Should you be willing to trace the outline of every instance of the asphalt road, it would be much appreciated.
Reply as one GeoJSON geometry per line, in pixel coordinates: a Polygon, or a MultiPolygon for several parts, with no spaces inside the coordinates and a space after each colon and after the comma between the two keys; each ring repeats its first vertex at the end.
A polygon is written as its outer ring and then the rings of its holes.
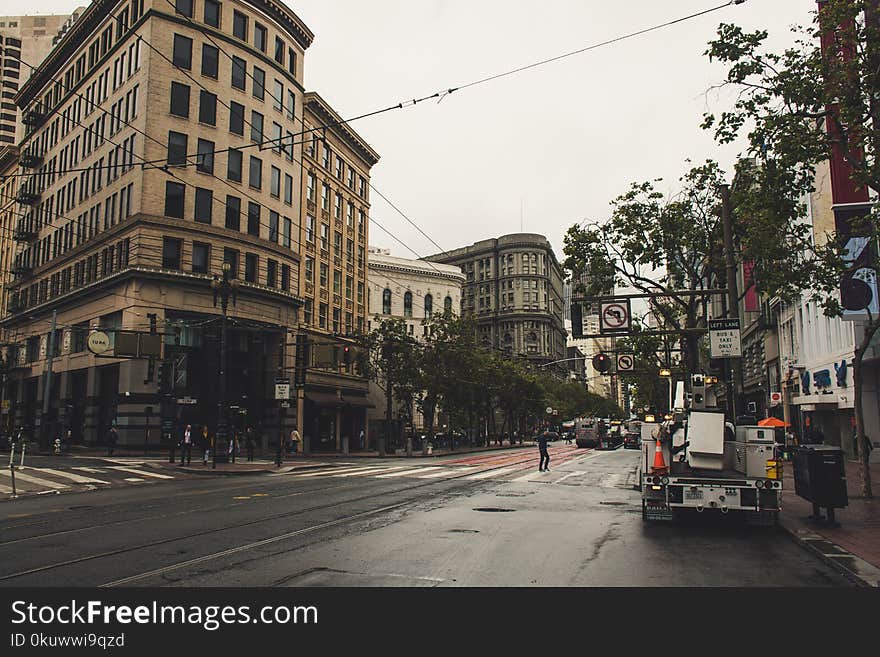
{"type": "Polygon", "coordinates": [[[550,473],[537,472],[537,453],[525,450],[424,459],[355,459],[318,470],[228,477],[198,476],[161,481],[148,485],[26,498],[0,503],[0,586],[723,586],[849,586],[837,573],[798,547],[777,528],[748,526],[727,515],[714,521],[704,514],[695,522],[645,524],[641,518],[639,493],[633,489],[638,451],[602,452],[554,445],[550,473]]]}

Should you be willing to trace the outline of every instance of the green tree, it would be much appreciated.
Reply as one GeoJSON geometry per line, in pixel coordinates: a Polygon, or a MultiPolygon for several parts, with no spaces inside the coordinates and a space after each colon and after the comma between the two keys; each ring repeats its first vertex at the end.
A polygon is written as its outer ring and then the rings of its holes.
{"type": "MultiPolygon", "coordinates": [[[[779,53],[766,49],[767,31],[747,32],[733,24],[722,24],[706,52],[710,59],[718,60],[728,68],[724,84],[737,91],[733,107],[717,116],[707,113],[702,127],[713,130],[718,143],[730,143],[742,135],[747,139],[747,156],[737,167],[739,182],[732,198],[744,257],[755,261],[755,279],[765,293],[790,301],[803,293],[822,305],[827,316],[839,316],[842,311],[838,289],[849,264],[841,235],[813,235],[802,198],[814,190],[816,168],[837,154],[850,166],[854,185],[880,192],[880,0],[829,0],[815,16],[812,26],[795,28],[798,38],[795,45],[779,53]],[[823,38],[829,47],[821,48],[823,38]]],[[[870,443],[864,432],[862,359],[880,325],[880,317],[868,315],[857,340],[853,362],[856,433],[856,446],[861,462],[861,493],[866,497],[872,497],[869,462],[870,443]]],[[[875,205],[869,216],[853,228],[876,244],[880,215],[875,205]]],[[[877,272],[877,252],[872,248],[867,266],[877,272]]]]}
{"type": "Polygon", "coordinates": [[[634,322],[632,335],[617,340],[616,349],[623,351],[631,351],[634,356],[634,367],[632,372],[619,374],[623,382],[634,386],[633,408],[642,409],[647,406],[656,414],[663,415],[669,411],[669,393],[667,380],[660,377],[660,367],[671,365],[665,354],[664,337],[652,333],[638,322],[634,322]]]}
{"type": "Polygon", "coordinates": [[[723,180],[723,173],[716,163],[708,161],[690,169],[680,180],[681,190],[673,196],[666,196],[655,187],[657,181],[632,184],[630,190],[612,201],[612,216],[607,223],[583,227],[578,225],[569,228],[564,240],[565,267],[578,282],[585,274],[589,283],[577,285],[587,296],[599,296],[620,285],[633,288],[643,293],[664,295],[650,299],[651,310],[665,323],[665,328],[678,331],[683,342],[687,369],[696,370],[700,367],[699,332],[694,330],[706,327],[707,296],[678,294],[682,290],[697,292],[706,288],[713,271],[720,271],[720,219],[718,211],[717,188],[723,180]]]}

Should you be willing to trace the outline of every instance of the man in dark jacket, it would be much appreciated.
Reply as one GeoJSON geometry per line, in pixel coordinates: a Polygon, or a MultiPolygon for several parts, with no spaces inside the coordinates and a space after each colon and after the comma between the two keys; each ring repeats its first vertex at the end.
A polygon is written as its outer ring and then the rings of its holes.
{"type": "Polygon", "coordinates": [[[548,451],[548,442],[550,433],[548,429],[544,429],[537,437],[537,442],[539,449],[540,456],[539,471],[549,471],[549,465],[550,459],[548,451]]]}

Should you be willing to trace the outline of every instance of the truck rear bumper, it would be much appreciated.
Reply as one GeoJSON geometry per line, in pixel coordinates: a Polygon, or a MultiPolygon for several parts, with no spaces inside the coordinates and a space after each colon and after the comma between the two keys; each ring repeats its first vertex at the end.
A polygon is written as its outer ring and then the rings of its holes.
{"type": "Polygon", "coordinates": [[[669,510],[674,509],[717,510],[723,513],[730,511],[755,512],[776,511],[780,509],[782,485],[781,480],[755,479],[704,481],[690,477],[674,476],[664,476],[656,484],[654,475],[643,475],[642,485],[643,497],[647,507],[658,511],[664,507],[669,510]]]}

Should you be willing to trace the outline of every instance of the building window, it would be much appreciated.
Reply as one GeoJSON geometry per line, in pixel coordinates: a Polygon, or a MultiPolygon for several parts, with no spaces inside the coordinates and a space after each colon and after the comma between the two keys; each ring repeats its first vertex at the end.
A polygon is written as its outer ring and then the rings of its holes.
{"type": "Polygon", "coordinates": [[[279,169],[273,165],[270,169],[270,195],[276,198],[280,198],[280,181],[281,173],[279,169]]]}
{"type": "Polygon", "coordinates": [[[192,273],[200,273],[204,274],[208,273],[210,254],[210,244],[195,242],[193,244],[192,269],[192,273]]]}
{"type": "Polygon", "coordinates": [[[267,263],[267,276],[266,283],[268,287],[277,287],[277,264],[278,264],[275,260],[269,259],[267,263]]]}
{"type": "Polygon", "coordinates": [[[268,237],[269,241],[276,243],[278,242],[278,238],[279,222],[280,217],[278,213],[274,211],[270,211],[269,216],[269,230],[268,237]]]}
{"type": "Polygon", "coordinates": [[[256,282],[257,272],[257,255],[252,253],[246,253],[245,258],[245,267],[244,278],[246,282],[256,282]]]}
{"type": "Polygon", "coordinates": [[[321,226],[321,233],[320,237],[321,243],[321,249],[325,251],[329,251],[329,225],[322,223],[321,226]]]}
{"type": "Polygon", "coordinates": [[[451,312],[452,308],[452,299],[451,297],[447,295],[444,300],[444,311],[447,312],[451,312]]]}
{"type": "Polygon", "coordinates": [[[244,116],[245,110],[244,106],[231,100],[230,105],[230,116],[229,131],[234,134],[243,135],[244,133],[244,116]]]}
{"type": "Polygon", "coordinates": [[[234,11],[233,22],[233,32],[234,36],[242,40],[247,41],[248,25],[248,17],[238,11],[234,11]]]}
{"type": "Polygon", "coordinates": [[[204,9],[204,21],[205,23],[214,27],[220,27],[220,3],[215,0],[205,0],[204,9]]]}
{"type": "Polygon", "coordinates": [[[254,30],[254,44],[257,49],[263,52],[266,52],[267,42],[267,31],[266,27],[255,21],[254,30]]]}
{"type": "Polygon", "coordinates": [[[195,197],[195,211],[194,218],[196,222],[211,224],[212,219],[212,189],[196,188],[195,197]]]}
{"type": "Polygon", "coordinates": [[[258,203],[250,202],[248,204],[248,211],[247,234],[254,236],[259,237],[261,207],[258,203]]]}
{"type": "Polygon", "coordinates": [[[234,278],[238,278],[238,265],[239,253],[237,250],[229,248],[224,248],[224,258],[223,262],[229,264],[229,275],[234,278]]]}
{"type": "Polygon", "coordinates": [[[171,82],[170,107],[170,112],[172,115],[189,118],[190,87],[176,82],[171,82]]]}
{"type": "Polygon", "coordinates": [[[320,286],[324,288],[328,287],[328,276],[329,268],[326,263],[320,263],[320,286]]]}
{"type": "Polygon", "coordinates": [[[240,150],[230,149],[227,152],[228,159],[227,174],[227,178],[240,183],[242,179],[242,160],[243,156],[240,150]]]}
{"type": "Polygon", "coordinates": [[[226,198],[226,205],[225,222],[226,228],[238,231],[240,230],[241,201],[238,197],[227,195],[226,198]]]}
{"type": "Polygon", "coordinates": [[[315,217],[307,214],[306,223],[306,242],[315,242],[315,217]]]}
{"type": "Polygon", "coordinates": [[[217,96],[209,92],[202,90],[200,94],[199,122],[207,124],[212,126],[216,125],[216,112],[217,96]]]}
{"type": "Polygon", "coordinates": [[[254,156],[250,156],[249,165],[249,186],[256,189],[261,189],[262,163],[261,159],[254,156]]]}
{"type": "Polygon", "coordinates": [[[341,271],[337,269],[338,270],[334,270],[333,285],[333,292],[338,295],[341,294],[341,279],[342,275],[341,271]]]}
{"type": "Polygon", "coordinates": [[[246,61],[234,55],[232,59],[231,80],[231,86],[244,91],[246,87],[246,61]]]}
{"type": "Polygon", "coordinates": [[[252,93],[255,98],[263,100],[265,95],[265,71],[255,66],[253,68],[253,80],[252,93]]]}
{"type": "Polygon", "coordinates": [[[311,300],[305,300],[303,308],[303,313],[304,323],[307,325],[311,325],[312,321],[312,310],[313,306],[311,300]]]}
{"type": "Polygon", "coordinates": [[[180,269],[181,247],[181,239],[163,237],[162,267],[168,269],[180,269]]]}
{"type": "Polygon", "coordinates": [[[164,215],[170,217],[183,219],[184,213],[185,185],[181,183],[166,181],[165,202],[164,215]]]}
{"type": "Polygon", "coordinates": [[[204,173],[213,174],[214,166],[214,154],[215,146],[214,142],[208,140],[198,139],[197,146],[196,166],[197,170],[204,173]]]}
{"type": "Polygon", "coordinates": [[[283,264],[281,268],[281,289],[286,292],[289,292],[290,288],[290,276],[291,270],[289,265],[283,264]]]}
{"type": "Polygon", "coordinates": [[[328,305],[322,302],[319,306],[319,328],[327,328],[327,323],[328,305]]]}
{"type": "Polygon", "coordinates": [[[260,149],[262,150],[262,144],[264,133],[264,117],[262,113],[252,110],[251,127],[251,133],[250,140],[260,145],[260,149]]]}
{"type": "Polygon", "coordinates": [[[175,0],[175,8],[177,12],[191,18],[193,15],[193,0],[175,0]]]}
{"type": "Polygon", "coordinates": [[[391,291],[389,288],[385,288],[383,292],[383,314],[390,315],[391,313],[391,291]]]}
{"type": "Polygon", "coordinates": [[[424,310],[426,319],[430,318],[433,312],[433,298],[431,294],[426,294],[424,300],[424,310]]]}
{"type": "Polygon", "coordinates": [[[292,206],[292,201],[293,179],[289,174],[284,174],[284,203],[292,206]]]}
{"type": "Polygon", "coordinates": [[[305,280],[308,282],[314,282],[314,258],[307,257],[305,261],[305,280]]]}
{"type": "Polygon", "coordinates": [[[172,60],[174,65],[179,68],[190,70],[192,61],[192,47],[193,41],[189,38],[175,33],[173,45],[173,56],[172,60]]]}
{"type": "Polygon", "coordinates": [[[207,44],[203,44],[202,49],[201,70],[201,74],[214,79],[218,79],[218,70],[219,50],[214,46],[207,44]]]}
{"type": "Polygon", "coordinates": [[[169,131],[168,143],[167,162],[168,165],[186,165],[187,159],[187,147],[188,139],[187,134],[169,131]]]}
{"type": "Polygon", "coordinates": [[[296,76],[296,51],[292,48],[288,47],[288,70],[292,75],[296,76]]]}
{"type": "Polygon", "coordinates": [[[404,295],[404,317],[412,317],[412,301],[413,297],[411,292],[407,291],[404,295]]]}
{"type": "Polygon", "coordinates": [[[284,96],[284,92],[283,83],[275,78],[274,82],[273,95],[273,109],[279,112],[283,110],[284,96]]]}
{"type": "Polygon", "coordinates": [[[284,217],[283,232],[283,246],[286,248],[292,248],[292,221],[289,217],[284,217]]]}

